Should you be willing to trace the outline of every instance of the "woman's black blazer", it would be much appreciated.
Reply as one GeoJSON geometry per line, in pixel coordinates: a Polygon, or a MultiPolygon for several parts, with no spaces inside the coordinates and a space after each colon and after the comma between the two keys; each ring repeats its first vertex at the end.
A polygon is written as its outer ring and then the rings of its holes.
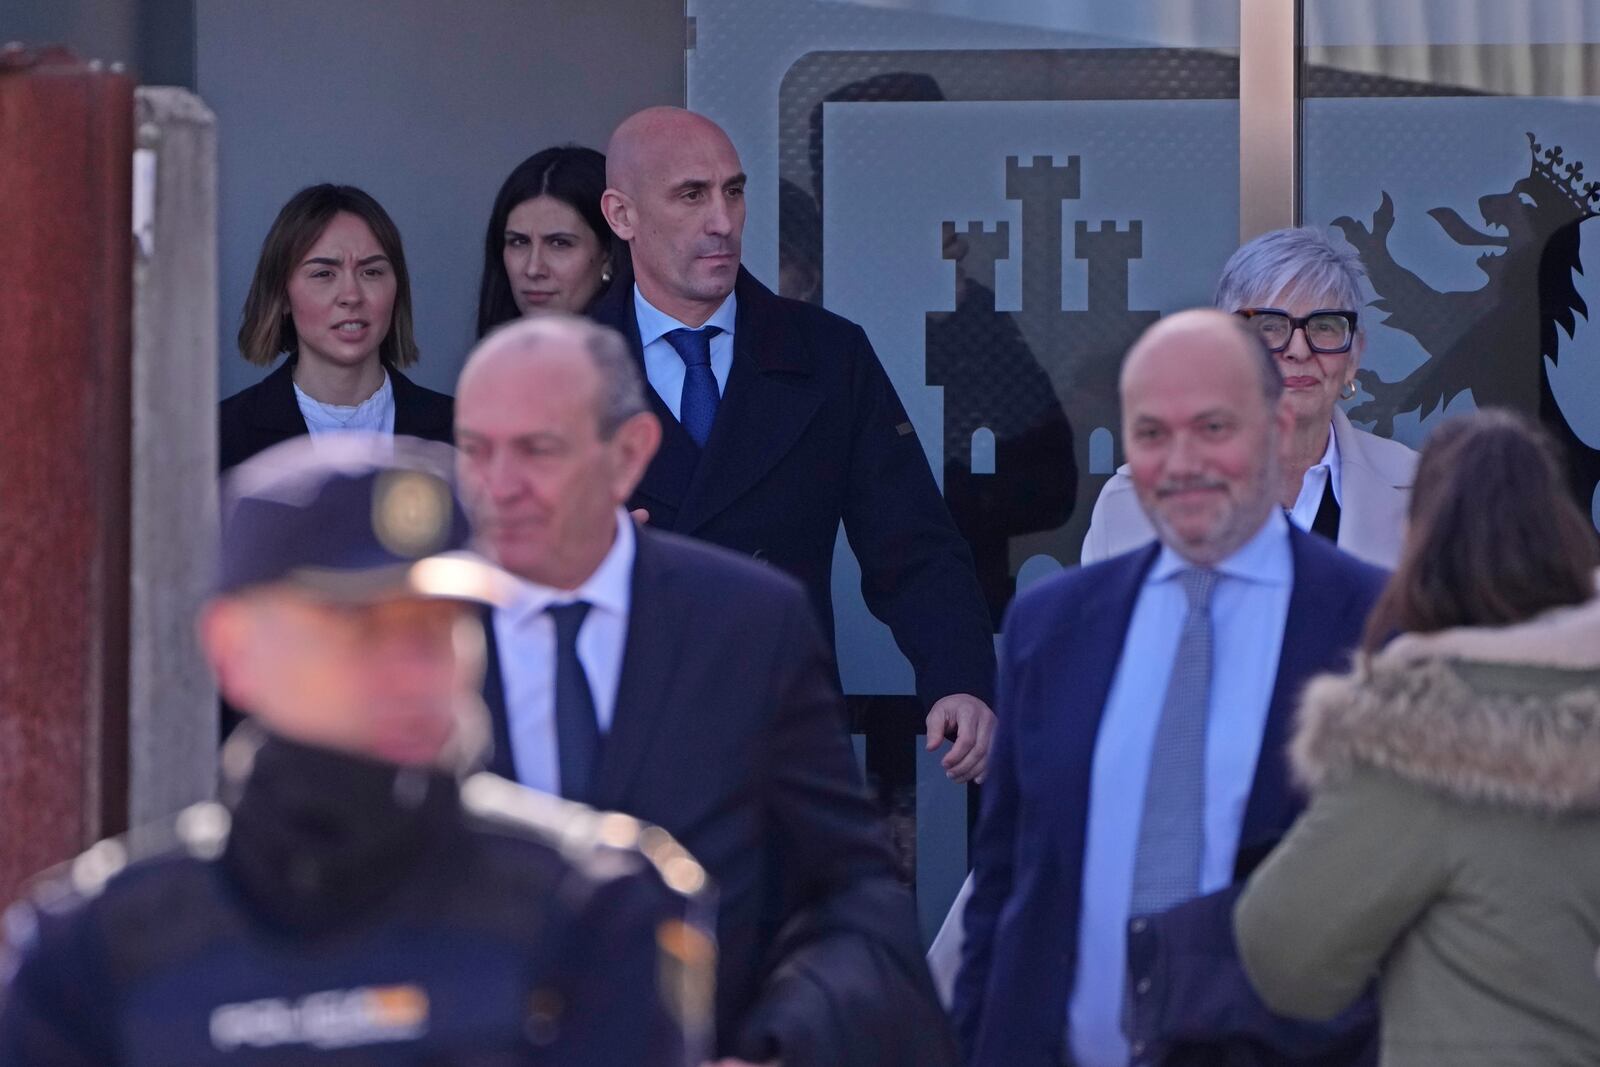
{"type": "MultiPolygon", "coordinates": [[[[294,393],[292,375],[295,361],[290,358],[263,380],[221,401],[219,412],[219,468],[223,472],[279,442],[308,433],[294,393]]],[[[395,404],[395,433],[453,444],[453,397],[416,385],[398,371],[389,366],[395,404]]]]}

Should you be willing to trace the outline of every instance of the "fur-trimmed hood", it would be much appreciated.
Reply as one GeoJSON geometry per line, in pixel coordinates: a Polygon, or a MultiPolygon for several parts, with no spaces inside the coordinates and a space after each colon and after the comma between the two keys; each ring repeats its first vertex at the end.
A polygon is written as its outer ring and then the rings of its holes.
{"type": "Polygon", "coordinates": [[[1431,634],[1403,635],[1375,656],[1360,658],[1352,674],[1315,678],[1304,695],[1290,760],[1300,782],[1312,789],[1344,777],[1359,765],[1375,767],[1468,801],[1496,803],[1550,813],[1600,810],[1600,600],[1600,596],[1581,605],[1553,610],[1514,626],[1453,629],[1431,634]]]}

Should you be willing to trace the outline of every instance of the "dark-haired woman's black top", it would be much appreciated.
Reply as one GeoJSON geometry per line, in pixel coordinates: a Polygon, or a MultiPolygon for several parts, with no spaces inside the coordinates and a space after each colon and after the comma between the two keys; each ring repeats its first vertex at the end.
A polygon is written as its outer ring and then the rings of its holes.
{"type": "MultiPolygon", "coordinates": [[[[291,358],[258,383],[222,400],[219,411],[219,469],[224,472],[277,443],[309,432],[295,396],[292,377],[295,361],[291,358]]],[[[453,443],[453,397],[417,385],[392,367],[385,367],[392,383],[395,406],[395,434],[453,443]]]]}

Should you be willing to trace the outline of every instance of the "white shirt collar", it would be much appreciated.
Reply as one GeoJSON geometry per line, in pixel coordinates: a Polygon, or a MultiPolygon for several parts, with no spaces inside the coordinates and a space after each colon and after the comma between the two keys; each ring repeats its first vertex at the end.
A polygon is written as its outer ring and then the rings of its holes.
{"type": "MultiPolygon", "coordinates": [[[[633,289],[635,311],[640,334],[641,349],[647,347],[672,330],[693,328],[655,307],[643,296],[636,282],[633,289]]],[[[731,291],[723,302],[702,326],[716,326],[731,337],[734,332],[736,316],[736,295],[731,291]]]]}
{"type": "Polygon", "coordinates": [[[591,575],[574,590],[563,590],[530,581],[523,581],[516,600],[503,610],[514,623],[521,624],[539,616],[552,604],[586,601],[595,609],[621,616],[627,616],[631,601],[631,585],[636,548],[636,535],[631,517],[623,508],[617,508],[617,531],[611,547],[591,575]]]}
{"type": "MultiPolygon", "coordinates": [[[[1288,542],[1289,532],[1288,523],[1281,509],[1274,505],[1262,526],[1250,540],[1213,568],[1224,576],[1266,584],[1287,583],[1292,577],[1292,563],[1288,542]]],[[[1146,580],[1146,584],[1170,580],[1181,571],[1195,566],[1163,543],[1159,555],[1146,580]]]]}
{"type": "Polygon", "coordinates": [[[307,393],[296,383],[292,383],[297,405],[309,431],[316,433],[345,430],[361,430],[391,432],[395,405],[391,378],[385,369],[381,385],[369,397],[355,405],[340,405],[323,402],[307,393]]]}
{"type": "Polygon", "coordinates": [[[1334,493],[1336,501],[1342,506],[1342,490],[1340,454],[1334,424],[1330,422],[1328,438],[1328,442],[1323,455],[1317,466],[1326,468],[1334,493]]]}

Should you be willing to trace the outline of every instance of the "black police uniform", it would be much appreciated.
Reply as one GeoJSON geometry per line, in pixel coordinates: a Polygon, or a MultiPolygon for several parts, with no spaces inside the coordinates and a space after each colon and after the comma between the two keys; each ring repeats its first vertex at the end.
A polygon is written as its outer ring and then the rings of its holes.
{"type": "Polygon", "coordinates": [[[451,775],[398,767],[290,743],[248,727],[227,752],[227,762],[250,764],[230,780],[231,800],[189,807],[166,830],[167,843],[105,841],[39,884],[6,918],[12,976],[0,1016],[0,1062],[10,1067],[131,1067],[275,1064],[615,1067],[698,1063],[705,1050],[713,965],[704,874],[668,836],[622,815],[596,813],[482,773],[458,783],[451,775]]]}

